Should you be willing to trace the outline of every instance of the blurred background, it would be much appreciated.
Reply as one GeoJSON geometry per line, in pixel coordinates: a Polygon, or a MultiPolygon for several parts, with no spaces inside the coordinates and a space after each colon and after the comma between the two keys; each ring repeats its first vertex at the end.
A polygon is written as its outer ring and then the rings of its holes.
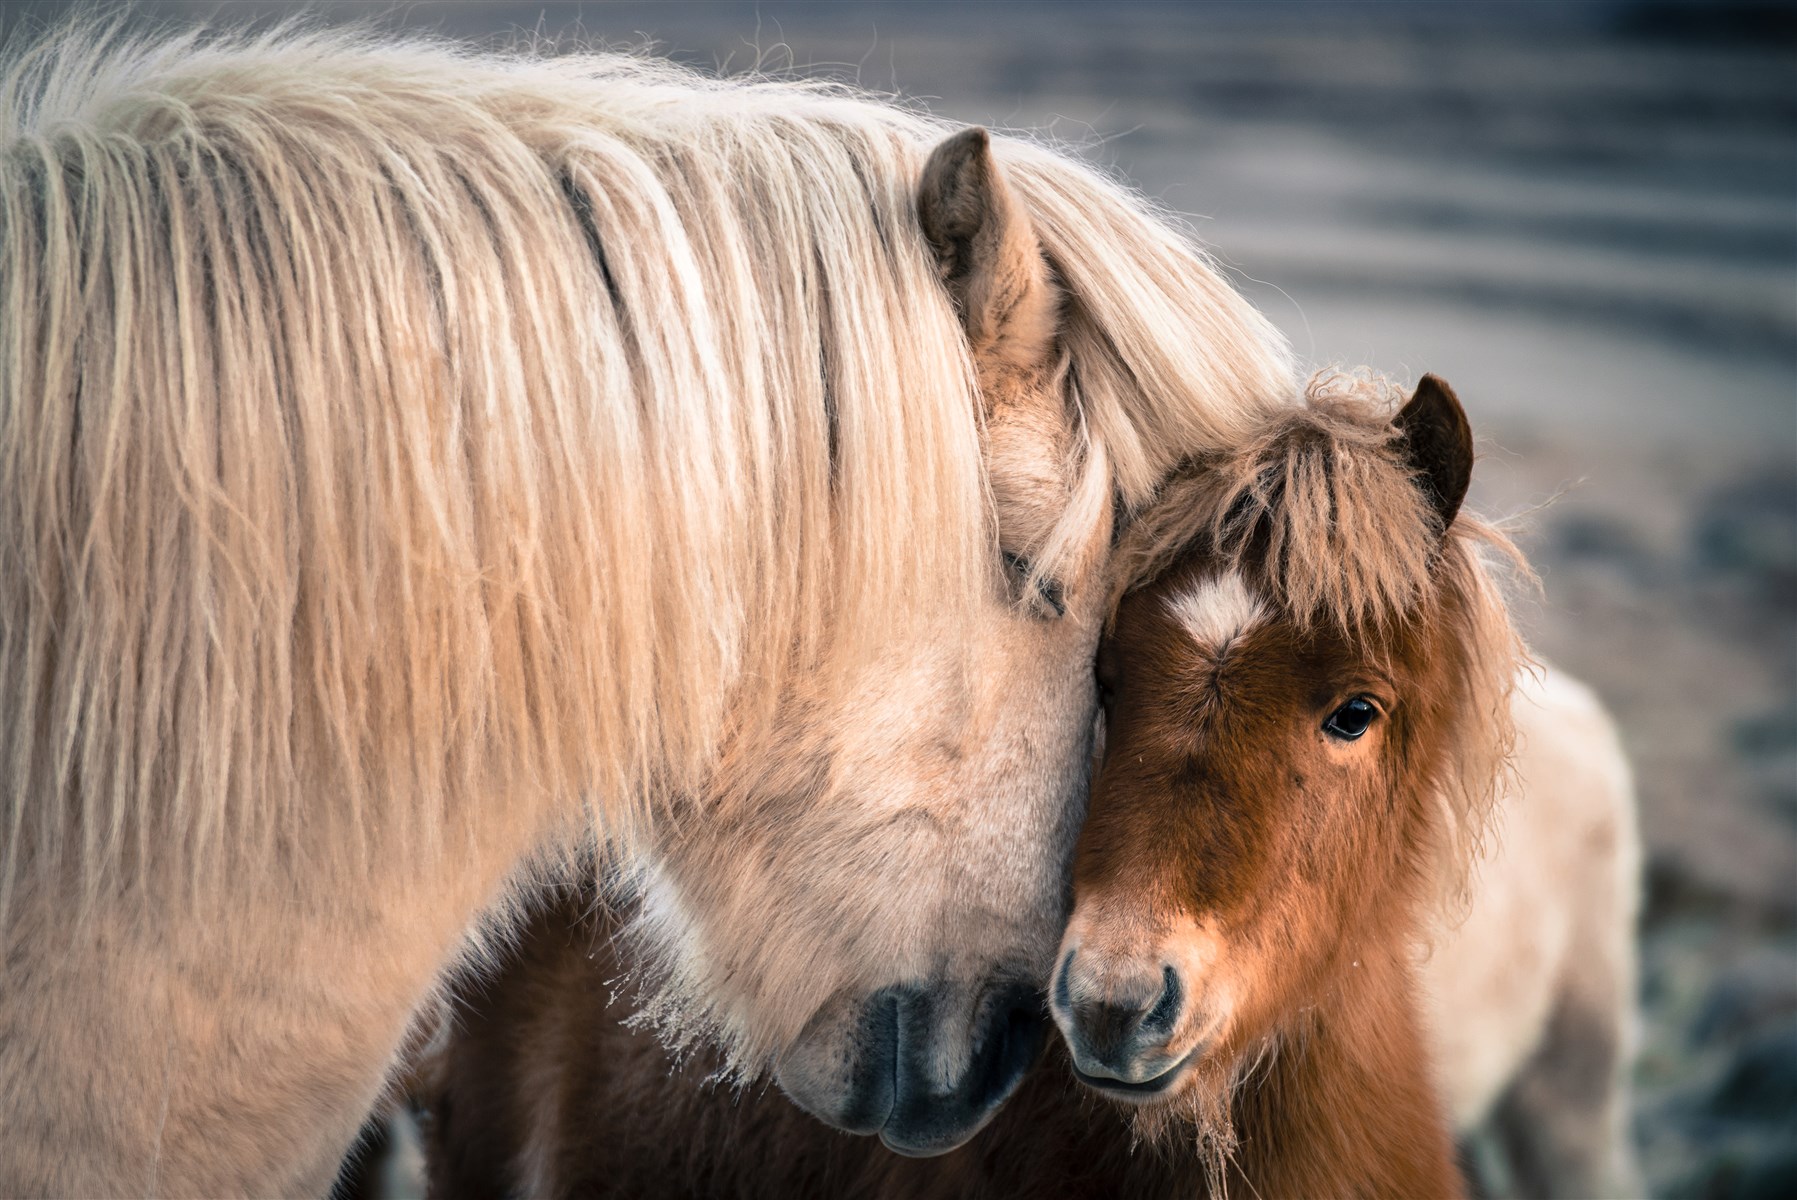
{"type": "MultiPolygon", "coordinates": [[[[1720,3],[1340,2],[1182,3],[1130,0],[840,2],[454,3],[304,5],[330,21],[355,19],[486,40],[575,37],[642,46],[709,68],[823,74],[917,99],[949,118],[1051,133],[1188,218],[1237,281],[1313,363],[1369,364],[1407,382],[1430,370],[1454,383],[1484,441],[1474,500],[1488,513],[1529,512],[1523,537],[1545,589],[1523,616],[1537,650],[1593,684],[1618,716],[1637,771],[1648,850],[1636,1134],[1649,1188],[1666,1197],[1797,1196],[1797,5],[1720,3]]],[[[137,20],[258,20],[302,5],[140,0],[137,20]]],[[[52,19],[62,6],[12,0],[5,24],[52,19]]]]}

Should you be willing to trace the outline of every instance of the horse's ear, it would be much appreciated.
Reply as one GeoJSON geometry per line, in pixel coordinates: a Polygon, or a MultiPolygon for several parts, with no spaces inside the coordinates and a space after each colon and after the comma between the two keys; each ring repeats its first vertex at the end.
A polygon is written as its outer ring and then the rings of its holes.
{"type": "Polygon", "coordinates": [[[1441,519],[1443,530],[1450,526],[1469,488],[1474,458],[1472,431],[1461,403],[1446,382],[1431,373],[1421,378],[1413,395],[1393,421],[1405,455],[1441,519]]]}
{"type": "Polygon", "coordinates": [[[1054,342],[1059,299],[1026,211],[1005,180],[984,128],[972,127],[946,139],[934,149],[924,167],[918,197],[919,221],[943,279],[960,312],[977,365],[1027,368],[1048,364],[1054,342]]]}

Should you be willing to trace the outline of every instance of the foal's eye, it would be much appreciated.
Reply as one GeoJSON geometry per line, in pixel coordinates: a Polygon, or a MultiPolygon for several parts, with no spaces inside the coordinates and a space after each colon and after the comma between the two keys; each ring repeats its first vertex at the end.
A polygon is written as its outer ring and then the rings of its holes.
{"type": "MultiPolygon", "coordinates": [[[[1062,586],[1057,580],[1041,578],[1036,580],[1029,599],[1031,606],[1037,615],[1045,619],[1059,618],[1065,615],[1065,602],[1062,586]]],[[[1033,564],[1028,558],[1010,551],[1002,551],[1003,560],[1015,586],[1020,589],[1029,586],[1033,564]]]]}
{"type": "Polygon", "coordinates": [[[1323,730],[1332,736],[1345,741],[1357,740],[1364,734],[1377,714],[1377,707],[1364,697],[1355,697],[1342,705],[1329,715],[1323,723],[1323,730]]]}

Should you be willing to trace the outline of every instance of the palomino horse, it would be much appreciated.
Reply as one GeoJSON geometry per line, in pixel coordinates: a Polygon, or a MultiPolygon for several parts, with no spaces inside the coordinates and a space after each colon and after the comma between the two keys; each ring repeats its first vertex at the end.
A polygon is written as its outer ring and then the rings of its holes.
{"type": "Polygon", "coordinates": [[[637,895],[655,1019],[670,1038],[715,1042],[744,1073],[768,1068],[812,1114],[917,1154],[970,1137],[1012,1087],[1047,1026],[1033,997],[1065,923],[1070,853],[1084,807],[1112,507],[1142,505],[1178,462],[1232,445],[1295,391],[1285,344],[1182,235],[1117,184],[1046,148],[964,132],[839,88],[709,79],[640,57],[484,55],[444,45],[300,31],[137,39],[78,25],[8,50],[0,82],[0,1048],[0,1193],[292,1194],[322,1189],[447,972],[504,939],[521,889],[623,851],[637,895]]]}
{"type": "Polygon", "coordinates": [[[1590,1196],[1626,1186],[1625,1073],[1632,1007],[1633,802],[1613,733],[1586,693],[1556,675],[1525,674],[1513,695],[1519,649],[1475,546],[1503,540],[1459,509],[1472,459],[1458,400],[1429,377],[1395,420],[1349,388],[1272,422],[1240,451],[1197,461],[1132,528],[1122,550],[1133,580],[1099,660],[1110,696],[1103,761],[1079,851],[1075,907],[1050,996],[1072,1058],[1036,1072],[977,1142],[924,1164],[831,1136],[773,1096],[725,1094],[699,1086],[720,1060],[701,1055],[671,1078],[661,1049],[617,1020],[629,1008],[604,998],[628,972],[590,900],[571,895],[539,912],[503,971],[469,991],[469,1008],[428,1061],[421,1090],[436,1195],[1041,1196],[1186,1195],[1233,1184],[1236,1195],[1446,1195],[1458,1191],[1446,1127],[1480,1120],[1507,1085],[1517,1170],[1506,1183],[1524,1194],[1590,1196]],[[1459,893],[1494,787],[1505,784],[1495,838],[1463,922],[1432,926],[1459,893]],[[1133,1113],[1135,1128],[1069,1081],[1065,1067],[1133,1113]],[[1498,773],[1513,715],[1521,740],[1513,777],[1498,773]],[[1141,1136],[1163,1140],[1160,1153],[1131,1153],[1141,1136]]]}

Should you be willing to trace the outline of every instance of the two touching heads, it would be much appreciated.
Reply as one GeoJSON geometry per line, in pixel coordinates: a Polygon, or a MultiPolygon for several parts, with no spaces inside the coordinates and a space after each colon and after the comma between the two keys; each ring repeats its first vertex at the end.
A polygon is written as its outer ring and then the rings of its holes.
{"type": "MultiPolygon", "coordinates": [[[[1384,384],[1353,376],[1321,377],[1302,406],[1268,416],[1239,447],[1195,458],[1124,522],[1107,564],[1112,593],[1095,667],[1106,733],[1074,869],[1073,909],[1049,988],[1049,1004],[1082,1081],[1123,1101],[1151,1102],[1221,1084],[1355,955],[1414,945],[1428,901],[1460,887],[1508,737],[1505,701],[1518,647],[1475,548],[1492,533],[1470,517],[1456,526],[1475,460],[1470,422],[1453,390],[1431,374],[1398,409],[1384,384]]],[[[977,130],[939,151],[925,177],[920,214],[968,325],[977,360],[1000,358],[982,377],[983,390],[1007,378],[998,348],[1026,345],[1025,361],[1042,361],[1055,315],[1037,257],[1003,211],[1008,198],[977,130]],[[1021,315],[1027,338],[1007,337],[991,310],[1021,315]]]]}
{"type": "Polygon", "coordinates": [[[1135,208],[1114,218],[1140,228],[1137,293],[1165,296],[1148,275],[1200,280],[1191,330],[1128,325],[1123,298],[1065,248],[1077,221],[1106,221],[1053,191],[1060,169],[1023,155],[1012,173],[981,129],[940,142],[923,165],[913,213],[971,372],[995,536],[985,600],[950,623],[899,623],[879,651],[791,690],[765,734],[727,753],[718,802],[702,821],[667,821],[635,862],[639,904],[630,934],[647,964],[646,1012],[674,1039],[713,1038],[744,1074],[770,1068],[786,1095],[817,1118],[909,1154],[939,1154],[970,1139],[1011,1093],[1057,1021],[1084,1076],[1111,1091],[1166,1091],[1195,1059],[1242,1045],[1283,994],[1269,976],[1305,974],[1350,925],[1380,911],[1377,884],[1342,885],[1346,864],[1439,836],[1420,802],[1401,812],[1399,777],[1451,775],[1455,767],[1412,752],[1458,701],[1427,693],[1436,671],[1455,672],[1426,613],[1460,603],[1440,586],[1468,553],[1450,534],[1472,459],[1464,417],[1446,387],[1428,380],[1397,422],[1360,394],[1293,409],[1282,343],[1178,238],[1135,208]],[[1191,382],[1184,409],[1127,411],[1133,396],[1181,373],[1191,382]],[[1385,540],[1345,551],[1358,567],[1347,595],[1339,587],[1349,512],[1385,540]],[[1094,661],[1109,692],[1102,761],[1093,782],[1094,737],[1100,727],[1094,661]],[[1195,468],[1168,477],[1156,439],[1195,468]],[[1355,818],[1362,809],[1393,817],[1374,830],[1355,818]]]}

